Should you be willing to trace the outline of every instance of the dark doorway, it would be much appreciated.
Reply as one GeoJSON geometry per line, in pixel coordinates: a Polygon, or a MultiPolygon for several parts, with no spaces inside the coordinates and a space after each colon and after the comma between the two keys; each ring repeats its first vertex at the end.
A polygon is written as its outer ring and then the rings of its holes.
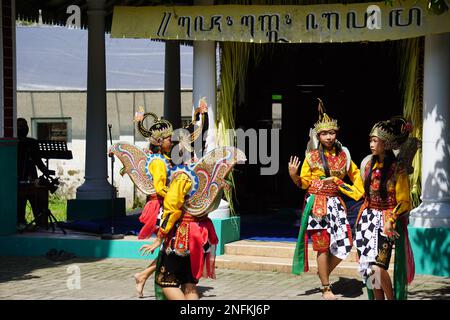
{"type": "Polygon", "coordinates": [[[279,169],[277,175],[265,176],[260,174],[261,164],[247,164],[240,167],[235,177],[238,194],[236,204],[242,219],[249,214],[268,214],[285,210],[293,210],[302,206],[304,192],[295,186],[289,178],[287,167],[290,155],[296,155],[304,159],[309,130],[318,119],[317,97],[321,98],[329,115],[337,119],[341,129],[337,137],[350,151],[353,161],[359,166],[362,159],[369,153],[368,140],[369,131],[375,122],[401,113],[397,60],[396,53],[391,42],[380,43],[294,44],[272,46],[265,54],[261,62],[257,65],[250,63],[248,70],[246,100],[244,104],[237,107],[236,127],[261,129],[281,126],[279,145],[279,169]],[[274,118],[274,108],[281,109],[281,122],[274,118]]]}

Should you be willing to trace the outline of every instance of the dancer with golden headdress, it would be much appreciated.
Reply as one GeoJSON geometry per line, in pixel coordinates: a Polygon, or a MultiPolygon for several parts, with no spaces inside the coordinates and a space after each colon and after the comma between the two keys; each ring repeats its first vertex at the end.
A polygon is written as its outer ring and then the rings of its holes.
{"type": "MultiPolygon", "coordinates": [[[[149,254],[160,248],[156,265],[155,286],[156,299],[198,299],[196,285],[201,277],[215,278],[215,248],[218,243],[218,239],[211,220],[206,215],[218,208],[224,190],[230,187],[227,178],[236,163],[243,163],[246,159],[244,153],[235,147],[219,147],[212,150],[196,161],[191,161],[190,157],[180,157],[188,162],[165,168],[167,180],[163,204],[163,211],[160,221],[156,240],[152,243],[141,247],[142,254],[149,254]]],[[[146,194],[151,195],[155,193],[155,182],[151,173],[152,162],[157,158],[162,159],[160,156],[126,143],[116,143],[110,148],[110,152],[114,153],[124,165],[121,174],[127,173],[138,188],[146,194]]],[[[188,131],[180,135],[178,146],[183,150],[192,154],[193,149],[189,145],[195,142],[196,138],[201,137],[201,132],[194,126],[189,126],[188,131]]],[[[206,106],[206,100],[201,99],[200,106],[206,106]]]]}
{"type": "Polygon", "coordinates": [[[344,194],[356,200],[360,199],[364,192],[363,186],[359,170],[352,160],[349,151],[336,138],[339,129],[337,120],[330,118],[326,113],[322,102],[319,98],[319,120],[315,123],[314,128],[310,130],[310,137],[305,158],[302,165],[300,175],[297,174],[300,163],[299,158],[291,156],[289,164],[289,174],[294,183],[299,187],[307,190],[299,234],[294,256],[292,273],[299,274],[309,270],[307,254],[309,235],[312,239],[313,250],[317,252],[317,259],[318,273],[321,283],[322,297],[327,300],[332,300],[336,299],[331,289],[329,277],[334,268],[349,255],[352,247],[352,238],[350,226],[346,216],[347,209],[340,195],[344,194]],[[342,180],[347,176],[351,179],[352,185],[347,184],[342,180]]]}
{"type": "MultiPolygon", "coordinates": [[[[365,195],[365,200],[357,219],[355,239],[359,257],[359,271],[368,288],[369,298],[374,298],[378,300],[407,299],[406,285],[414,279],[414,261],[409,241],[407,228],[408,220],[407,215],[411,208],[409,181],[407,173],[411,164],[404,160],[400,152],[397,157],[393,151],[406,142],[412,129],[411,124],[401,117],[395,117],[387,121],[380,121],[374,125],[369,135],[371,154],[363,160],[361,167],[361,174],[364,179],[365,195]],[[388,272],[393,246],[395,246],[394,289],[388,272]]],[[[410,154],[410,161],[417,148],[417,146],[410,154]]]]}
{"type": "MultiPolygon", "coordinates": [[[[218,207],[224,188],[230,188],[226,179],[234,164],[245,159],[244,153],[233,147],[221,147],[213,150],[197,161],[172,168],[169,179],[169,189],[164,200],[164,211],[156,240],[150,245],[142,246],[143,253],[150,253],[160,246],[155,280],[157,288],[162,288],[162,294],[156,293],[157,299],[182,300],[195,300],[200,299],[196,287],[200,277],[215,278],[215,252],[218,240],[212,221],[207,215],[218,207]]],[[[192,138],[198,134],[194,130],[192,138]]],[[[189,147],[184,150],[193,151],[189,147]]]]}
{"type": "MultiPolygon", "coordinates": [[[[148,195],[148,200],[139,218],[140,222],[144,224],[138,235],[138,239],[147,239],[153,234],[158,232],[160,219],[163,213],[163,200],[166,196],[168,191],[167,180],[167,173],[173,165],[171,161],[170,154],[173,144],[171,139],[173,134],[173,125],[167,120],[158,118],[155,114],[150,112],[145,113],[141,106],[135,117],[137,124],[137,128],[141,135],[149,140],[150,157],[151,159],[148,163],[148,172],[152,178],[155,193],[148,195]],[[147,130],[143,124],[146,117],[152,117],[153,123],[147,130]]],[[[207,113],[207,106],[205,103],[200,105],[195,110],[192,121],[188,127],[194,129],[194,135],[188,137],[189,143],[184,139],[180,142],[190,153],[189,144],[199,137],[198,132],[202,132],[203,127],[195,127],[196,122],[207,113]]],[[[139,297],[143,297],[144,284],[155,270],[156,266],[156,259],[143,271],[135,274],[134,277],[136,284],[136,291],[139,297]]]]}

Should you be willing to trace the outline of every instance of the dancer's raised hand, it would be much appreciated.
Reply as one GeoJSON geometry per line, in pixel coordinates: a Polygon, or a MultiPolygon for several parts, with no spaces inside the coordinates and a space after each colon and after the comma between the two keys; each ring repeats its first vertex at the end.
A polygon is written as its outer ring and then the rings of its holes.
{"type": "Polygon", "coordinates": [[[289,174],[290,176],[294,176],[297,175],[298,170],[300,165],[300,159],[296,156],[291,156],[288,165],[289,174]]]}

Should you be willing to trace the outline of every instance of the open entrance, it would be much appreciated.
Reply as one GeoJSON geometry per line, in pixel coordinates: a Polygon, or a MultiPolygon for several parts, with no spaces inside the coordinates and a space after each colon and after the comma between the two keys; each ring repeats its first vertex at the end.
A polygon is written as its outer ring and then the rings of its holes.
{"type": "MultiPolygon", "coordinates": [[[[271,222],[257,227],[260,234],[273,234],[296,235],[298,228],[291,228],[297,218],[295,211],[303,206],[304,191],[294,185],[288,175],[288,163],[290,155],[297,155],[303,161],[309,136],[309,130],[318,119],[317,98],[321,98],[329,115],[337,120],[341,129],[338,134],[338,140],[349,149],[353,160],[359,168],[362,159],[369,153],[368,138],[369,131],[375,122],[402,113],[399,85],[399,68],[397,64],[397,55],[392,42],[373,43],[305,44],[293,44],[272,46],[257,65],[250,63],[247,78],[245,102],[237,107],[236,128],[279,129],[279,166],[278,173],[274,175],[261,175],[261,164],[246,164],[244,168],[236,174],[236,184],[238,192],[236,205],[241,215],[241,236],[246,237],[253,221],[250,216],[273,216],[273,213],[286,213],[286,225],[293,231],[277,230],[271,222]]],[[[277,154],[272,154],[272,161],[276,161],[277,154]]]]}

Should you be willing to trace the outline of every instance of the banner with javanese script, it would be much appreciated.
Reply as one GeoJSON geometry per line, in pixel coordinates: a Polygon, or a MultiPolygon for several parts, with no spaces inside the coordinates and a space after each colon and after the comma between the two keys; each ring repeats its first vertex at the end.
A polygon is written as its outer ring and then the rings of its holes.
{"type": "Polygon", "coordinates": [[[302,5],[226,5],[204,6],[162,6],[140,7],[116,6],[114,9],[111,36],[115,38],[140,38],[186,40],[200,40],[268,43],[306,43],[397,40],[432,34],[450,32],[450,14],[448,10],[439,15],[431,13],[426,7],[427,1],[406,0],[404,1],[395,1],[393,5],[388,5],[382,2],[346,4],[302,5]]]}

